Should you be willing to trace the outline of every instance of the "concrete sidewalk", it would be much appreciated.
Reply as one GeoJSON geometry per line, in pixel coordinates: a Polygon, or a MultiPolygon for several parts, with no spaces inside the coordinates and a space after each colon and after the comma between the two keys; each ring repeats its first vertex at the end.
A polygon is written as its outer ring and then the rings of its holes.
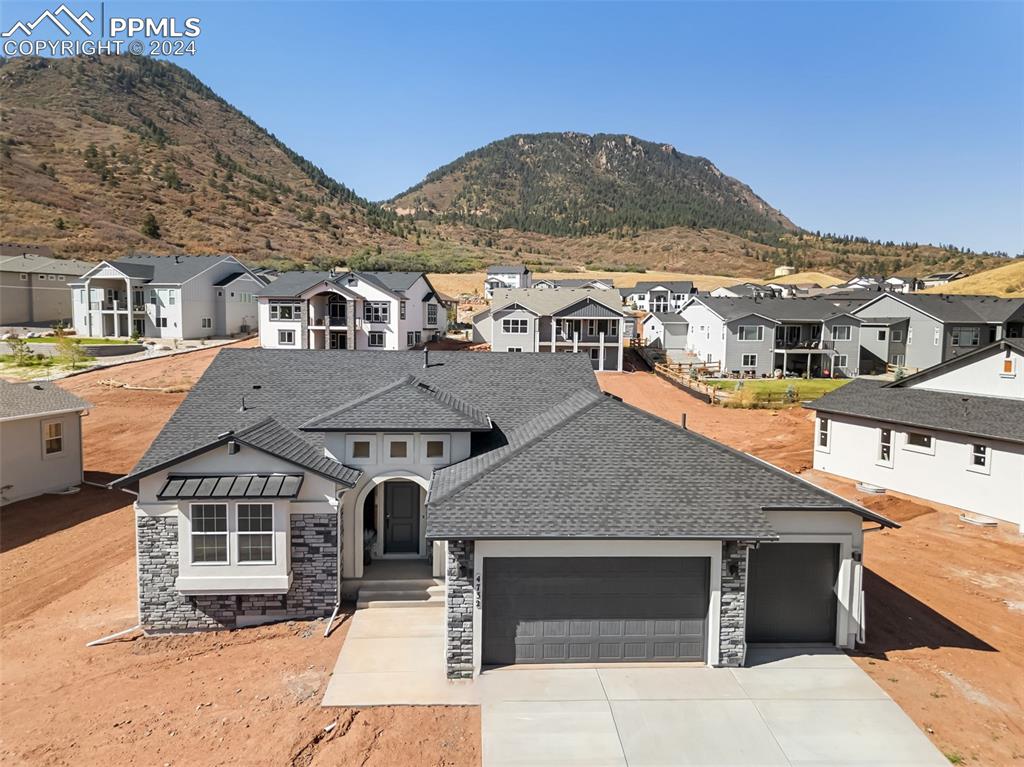
{"type": "Polygon", "coordinates": [[[792,649],[750,650],[746,669],[723,669],[669,665],[581,667],[512,667],[487,671],[473,680],[447,681],[444,671],[444,611],[439,607],[356,610],[322,706],[424,705],[481,705],[482,766],[488,767],[585,765],[589,767],[647,767],[674,765],[786,766],[937,767],[949,763],[893,700],[841,651],[826,649],[811,652],[792,649]]]}

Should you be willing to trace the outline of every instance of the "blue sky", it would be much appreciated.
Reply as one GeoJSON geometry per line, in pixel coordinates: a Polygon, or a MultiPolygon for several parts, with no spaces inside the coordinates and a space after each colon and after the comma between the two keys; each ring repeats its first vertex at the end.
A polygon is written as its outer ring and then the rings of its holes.
{"type": "MultiPolygon", "coordinates": [[[[381,199],[402,191],[433,169],[478,146],[513,133],[538,131],[627,132],[709,158],[806,228],[887,239],[950,243],[1014,253],[1024,252],[1024,3],[833,3],[518,3],[170,2],[106,2],[106,15],[200,16],[203,27],[196,58],[176,58],[242,111],[366,198],[381,199]]],[[[34,15],[55,3],[4,3],[3,22],[34,15]]],[[[99,5],[68,2],[74,11],[99,5]]]]}

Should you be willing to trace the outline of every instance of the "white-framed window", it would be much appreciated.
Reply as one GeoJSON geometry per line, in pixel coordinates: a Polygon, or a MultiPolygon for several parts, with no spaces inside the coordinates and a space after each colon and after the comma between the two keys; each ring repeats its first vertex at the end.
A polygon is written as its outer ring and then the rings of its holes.
{"type": "Polygon", "coordinates": [[[277,320],[294,321],[301,320],[302,314],[302,303],[280,302],[271,302],[269,306],[270,320],[277,320]]]}
{"type": "Polygon", "coordinates": [[[368,346],[372,348],[382,348],[385,344],[385,336],[384,332],[378,331],[372,331],[368,333],[368,346]]]}
{"type": "Polygon", "coordinates": [[[900,353],[893,353],[890,358],[890,363],[896,366],[901,367],[905,366],[905,355],[900,353]]]}
{"type": "Polygon", "coordinates": [[[820,416],[818,417],[816,443],[815,449],[822,452],[830,452],[830,446],[831,422],[828,417],[820,416]]]}
{"type": "Polygon", "coordinates": [[[891,339],[893,343],[901,343],[903,340],[903,335],[902,330],[893,329],[891,339]]]}
{"type": "Polygon", "coordinates": [[[435,326],[437,323],[438,314],[437,311],[437,304],[429,303],[427,306],[427,326],[435,326]]]}
{"type": "Polygon", "coordinates": [[[598,335],[598,320],[590,319],[586,321],[587,323],[587,335],[593,337],[598,335]]]}
{"type": "Polygon", "coordinates": [[[201,320],[201,329],[212,329],[212,318],[204,317],[201,320]]]}
{"type": "Polygon", "coordinates": [[[833,358],[833,368],[846,368],[848,363],[848,355],[844,354],[836,354],[833,358]]]}
{"type": "Polygon", "coordinates": [[[433,463],[442,462],[449,456],[449,437],[445,435],[429,435],[423,438],[422,447],[424,458],[427,462],[433,463]]]}
{"type": "Polygon", "coordinates": [[[390,319],[390,303],[386,302],[366,302],[364,305],[363,319],[368,322],[381,323],[387,323],[390,319]]]}
{"type": "Polygon", "coordinates": [[[600,360],[600,348],[590,348],[589,353],[590,359],[595,362],[600,360]]]}
{"type": "Polygon", "coordinates": [[[941,337],[941,327],[935,327],[933,330],[933,345],[936,346],[940,345],[941,337]]]}
{"type": "Polygon", "coordinates": [[[236,507],[237,527],[237,558],[239,563],[255,563],[270,564],[274,563],[273,526],[273,503],[238,503],[236,507]]]}
{"type": "Polygon", "coordinates": [[[58,281],[64,282],[65,280],[65,276],[63,275],[58,275],[57,277],[58,281]]]}
{"type": "Polygon", "coordinates": [[[177,295],[178,291],[174,289],[169,289],[166,291],[167,295],[167,305],[172,306],[176,304],[177,295]]]}
{"type": "Polygon", "coordinates": [[[952,330],[952,346],[961,347],[978,346],[980,341],[980,329],[976,327],[954,327],[952,330]]]}
{"type": "Polygon", "coordinates": [[[506,350],[508,352],[520,352],[520,354],[523,350],[523,348],[521,347],[507,347],[506,350]]]}
{"type": "Polygon", "coordinates": [[[757,354],[743,354],[741,360],[741,367],[746,368],[756,368],[757,364],[757,354]]]}
{"type": "Polygon", "coordinates": [[[877,341],[887,341],[887,329],[882,328],[877,331],[877,341]]]}
{"type": "Polygon", "coordinates": [[[412,347],[421,343],[422,337],[421,331],[407,331],[407,346],[412,347]]]}
{"type": "Polygon", "coordinates": [[[402,301],[400,303],[400,319],[404,320],[406,319],[407,303],[408,302],[402,301]]]}
{"type": "Polygon", "coordinates": [[[403,459],[408,458],[408,441],[404,439],[394,439],[389,441],[389,458],[396,459],[403,459]]]}
{"type": "Polygon", "coordinates": [[[934,454],[934,440],[932,436],[924,433],[911,431],[906,433],[905,445],[905,449],[926,454],[934,454]]]}
{"type": "Polygon", "coordinates": [[[25,281],[29,280],[28,279],[28,274],[26,273],[21,273],[19,276],[20,280],[25,281]]]}
{"type": "Polygon", "coordinates": [[[525,319],[502,319],[502,331],[506,334],[524,334],[528,332],[529,321],[525,319]]]}
{"type": "Polygon", "coordinates": [[[851,325],[838,325],[833,327],[832,334],[833,341],[847,341],[851,340],[852,334],[851,325]]]}
{"type": "Polygon", "coordinates": [[[913,341],[913,327],[909,327],[907,333],[907,342],[906,340],[907,345],[911,345],[913,341]]]}
{"type": "Polygon", "coordinates": [[[968,466],[969,470],[977,473],[990,474],[991,468],[991,450],[987,445],[974,443],[970,445],[970,460],[968,466]]]}
{"type": "Polygon", "coordinates": [[[350,457],[357,459],[369,459],[371,456],[371,444],[369,440],[360,440],[358,439],[351,442],[350,453],[350,457]]]}
{"type": "Polygon", "coordinates": [[[44,458],[55,457],[63,454],[64,450],[63,422],[58,420],[42,422],[42,436],[43,454],[44,458]]]}
{"type": "Polygon", "coordinates": [[[760,325],[750,326],[752,325],[741,325],[738,329],[737,337],[739,341],[762,341],[764,336],[764,327],[760,325]]]}
{"type": "Polygon", "coordinates": [[[892,468],[893,463],[893,432],[891,428],[880,428],[879,433],[878,446],[876,458],[876,464],[892,468]]]}
{"type": "Polygon", "coordinates": [[[196,564],[225,564],[229,563],[228,545],[227,505],[222,503],[197,503],[190,506],[191,528],[191,563],[196,564]]]}
{"type": "Polygon", "coordinates": [[[168,328],[168,321],[166,317],[155,317],[155,323],[156,327],[161,328],[168,328]]]}
{"type": "Polygon", "coordinates": [[[278,330],[278,341],[279,345],[295,345],[295,334],[294,330],[278,330]]]}

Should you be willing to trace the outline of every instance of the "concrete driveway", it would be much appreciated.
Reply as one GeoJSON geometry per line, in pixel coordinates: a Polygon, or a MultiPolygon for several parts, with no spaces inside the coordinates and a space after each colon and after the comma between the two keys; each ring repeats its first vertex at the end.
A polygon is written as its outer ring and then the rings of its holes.
{"type": "Polygon", "coordinates": [[[477,683],[482,706],[483,767],[581,765],[592,767],[646,767],[674,765],[768,765],[896,767],[949,765],[945,759],[901,709],[844,654],[838,651],[796,655],[789,651],[752,652],[748,669],[648,667],[581,669],[505,670],[483,673],[477,683]]]}
{"type": "Polygon", "coordinates": [[[589,668],[559,666],[506,668],[487,671],[474,680],[450,681],[444,676],[444,610],[437,607],[356,610],[321,705],[330,706],[420,705],[482,705],[482,767],[524,766],[646,767],[676,765],[726,765],[740,767],[777,765],[871,767],[923,767],[949,764],[907,715],[844,653],[834,650],[750,650],[746,669],[723,669],[661,665],[589,668]]]}

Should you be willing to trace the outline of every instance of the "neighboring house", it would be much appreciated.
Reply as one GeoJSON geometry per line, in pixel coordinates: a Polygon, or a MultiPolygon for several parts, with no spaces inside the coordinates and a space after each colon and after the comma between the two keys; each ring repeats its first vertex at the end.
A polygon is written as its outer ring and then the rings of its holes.
{"type": "Polygon", "coordinates": [[[1024,523],[1024,340],[1005,339],[888,384],[873,380],[856,380],[806,406],[817,411],[813,466],[817,469],[884,488],[961,508],[967,511],[1013,523],[1021,530],[1024,523]]]}
{"type": "Polygon", "coordinates": [[[11,383],[0,381],[0,505],[51,492],[60,492],[81,485],[83,478],[81,416],[90,404],[51,382],[11,383]]]}
{"type": "Polygon", "coordinates": [[[708,363],[719,363],[723,373],[754,377],[772,376],[778,368],[786,373],[819,377],[852,377],[859,374],[860,338],[860,320],[842,306],[824,298],[727,298],[695,296],[680,313],[688,323],[687,349],[708,363]]]}
{"type": "Polygon", "coordinates": [[[495,290],[506,289],[528,288],[532,286],[531,272],[525,265],[495,265],[488,267],[484,283],[484,297],[491,300],[495,290]]]}
{"type": "Polygon", "coordinates": [[[101,262],[69,285],[73,290],[73,328],[82,337],[139,337],[182,340],[232,336],[252,332],[257,328],[256,295],[266,283],[232,256],[161,256],[137,255],[101,262]]]}
{"type": "Polygon", "coordinates": [[[285,272],[258,294],[260,345],[265,348],[356,350],[371,349],[397,350],[412,348],[446,333],[448,318],[446,306],[423,272],[389,272],[369,271],[336,273],[311,271],[285,272]]]}
{"type": "Polygon", "coordinates": [[[922,281],[914,277],[905,277],[891,276],[884,281],[883,289],[889,292],[898,293],[908,293],[916,291],[924,287],[922,281]]]}
{"type": "Polygon", "coordinates": [[[992,297],[916,294],[883,294],[849,311],[861,320],[862,373],[883,372],[888,364],[918,371],[1005,337],[1024,338],[1024,300],[992,297]]]}
{"type": "Polygon", "coordinates": [[[633,288],[620,288],[620,293],[625,303],[640,311],[649,312],[671,312],[678,311],[685,303],[689,297],[697,291],[691,281],[670,281],[660,282],[644,281],[637,283],[633,288]]]}
{"type": "Polygon", "coordinates": [[[93,264],[79,260],[52,258],[50,249],[42,246],[22,245],[2,243],[0,247],[0,325],[11,326],[72,320],[72,297],[67,285],[92,268],[93,264]]]}
{"type": "Polygon", "coordinates": [[[642,332],[645,345],[664,351],[667,358],[673,362],[680,362],[689,356],[687,352],[687,339],[688,323],[679,313],[649,313],[642,319],[642,332]]]}
{"type": "Polygon", "coordinates": [[[925,288],[945,285],[968,276],[967,273],[959,271],[949,272],[935,273],[921,277],[921,282],[925,288]]]}
{"type": "Polygon", "coordinates": [[[533,280],[532,287],[539,288],[571,288],[613,290],[614,286],[613,282],[609,280],[595,279],[564,279],[560,280],[544,279],[533,280]]]}
{"type": "Polygon", "coordinates": [[[729,286],[720,286],[710,291],[710,296],[717,298],[770,298],[781,297],[781,288],[776,288],[766,285],[745,282],[736,284],[729,286]]]}
{"type": "Polygon", "coordinates": [[[748,643],[819,643],[852,648],[863,627],[863,522],[894,523],[777,468],[603,394],[587,361],[579,355],[367,352],[331,356],[305,351],[224,350],[219,354],[130,474],[113,485],[136,488],[139,620],[147,632],[241,627],[276,620],[330,616],[347,597],[370,609],[381,600],[403,600],[415,586],[446,632],[445,673],[452,678],[472,677],[487,665],[657,661],[742,666],[748,643]],[[644,450],[623,449],[624,434],[643,439],[644,450]]]}
{"type": "Polygon", "coordinates": [[[598,289],[533,288],[529,289],[496,291],[490,307],[473,317],[474,341],[489,343],[494,352],[578,352],[586,354],[592,362],[594,369],[601,371],[621,371],[623,366],[623,339],[630,337],[625,327],[626,315],[612,293],[598,289]]]}

